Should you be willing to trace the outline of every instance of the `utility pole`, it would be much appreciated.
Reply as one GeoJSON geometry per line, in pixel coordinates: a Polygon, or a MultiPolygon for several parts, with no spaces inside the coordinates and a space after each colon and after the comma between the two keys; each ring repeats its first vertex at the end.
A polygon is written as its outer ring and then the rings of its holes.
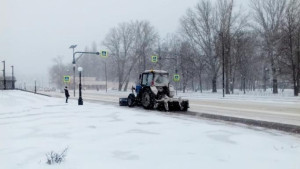
{"type": "Polygon", "coordinates": [[[263,84],[264,93],[267,89],[267,79],[268,81],[267,72],[270,70],[268,68],[264,68],[264,86],[263,84]]]}
{"type": "Polygon", "coordinates": [[[79,75],[79,94],[78,105],[83,105],[82,92],[81,76],[81,74],[83,69],[81,68],[83,67],[79,67],[78,69],[79,75]]]}
{"type": "Polygon", "coordinates": [[[36,83],[36,79],[35,81],[35,91],[34,89],[36,95],[37,92],[36,83]]]}
{"type": "MultiPolygon", "coordinates": [[[[177,89],[178,87],[177,86],[178,82],[175,82],[176,94],[177,97],[177,89]]],[[[175,73],[176,75],[178,72],[177,68],[176,66],[175,73]]],[[[177,63],[177,58],[176,61],[177,63]]]]}
{"type": "Polygon", "coordinates": [[[6,90],[6,82],[5,69],[5,61],[6,60],[2,61],[4,65],[3,71],[3,75],[4,81],[3,79],[4,86],[4,90],[6,90]]]}
{"type": "Polygon", "coordinates": [[[222,83],[223,93],[223,97],[225,97],[225,76],[224,72],[225,68],[224,69],[225,65],[225,51],[224,47],[225,49],[224,44],[224,36],[223,29],[221,34],[222,42],[222,61],[223,59],[222,68],[222,83]]]}
{"type": "Polygon", "coordinates": [[[243,88],[244,94],[246,94],[245,90],[246,86],[246,79],[244,74],[243,79],[243,88]]]}
{"type": "Polygon", "coordinates": [[[75,73],[76,65],[75,56],[74,49],[75,47],[76,49],[77,45],[72,45],[68,48],[72,48],[73,50],[73,63],[72,61],[73,67],[73,83],[74,89],[73,87],[74,91],[74,98],[75,96],[76,85],[75,82],[75,73]]]}
{"type": "Polygon", "coordinates": [[[146,69],[146,56],[144,52],[143,51],[144,59],[144,72],[146,69]]]}
{"type": "Polygon", "coordinates": [[[12,89],[15,89],[14,74],[14,66],[12,64],[11,68],[12,66],[12,89]]]}
{"type": "Polygon", "coordinates": [[[107,73],[106,64],[106,60],[105,62],[105,72],[106,84],[106,94],[107,92],[107,73]]]}

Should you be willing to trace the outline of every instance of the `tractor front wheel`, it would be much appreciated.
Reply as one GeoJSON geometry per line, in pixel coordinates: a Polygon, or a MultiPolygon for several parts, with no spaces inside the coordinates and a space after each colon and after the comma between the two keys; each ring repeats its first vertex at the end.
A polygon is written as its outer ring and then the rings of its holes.
{"type": "Polygon", "coordinates": [[[135,106],[135,98],[134,94],[130,94],[128,97],[127,102],[128,102],[128,106],[131,107],[135,106]]]}
{"type": "Polygon", "coordinates": [[[154,107],[155,101],[155,97],[153,93],[149,90],[145,90],[142,95],[142,100],[141,98],[142,104],[142,106],[146,109],[153,109],[154,107]]]}

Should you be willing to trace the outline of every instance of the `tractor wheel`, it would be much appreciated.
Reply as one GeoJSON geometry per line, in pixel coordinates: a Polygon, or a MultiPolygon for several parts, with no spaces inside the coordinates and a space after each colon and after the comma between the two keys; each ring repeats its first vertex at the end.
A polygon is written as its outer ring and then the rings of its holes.
{"type": "Polygon", "coordinates": [[[185,104],[182,105],[183,107],[182,111],[187,111],[189,107],[189,103],[187,102],[182,102],[185,104]]]}
{"type": "Polygon", "coordinates": [[[155,101],[155,97],[153,93],[148,89],[143,92],[141,102],[142,100],[142,106],[146,109],[153,109],[154,107],[155,101]]]}
{"type": "Polygon", "coordinates": [[[135,98],[134,94],[129,94],[127,101],[128,102],[128,106],[131,107],[135,106],[135,98]]]}

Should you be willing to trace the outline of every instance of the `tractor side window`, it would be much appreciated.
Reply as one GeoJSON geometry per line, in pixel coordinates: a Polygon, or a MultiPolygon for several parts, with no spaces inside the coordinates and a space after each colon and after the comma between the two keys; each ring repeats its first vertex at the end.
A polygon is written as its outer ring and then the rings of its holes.
{"type": "Polygon", "coordinates": [[[156,74],[155,77],[154,81],[156,86],[167,86],[169,82],[169,79],[168,74],[156,74]]]}
{"type": "Polygon", "coordinates": [[[142,85],[147,85],[147,74],[143,74],[142,77],[142,85]]]}
{"type": "Polygon", "coordinates": [[[147,86],[151,86],[153,79],[153,74],[151,73],[149,74],[148,75],[147,82],[147,86]]]}

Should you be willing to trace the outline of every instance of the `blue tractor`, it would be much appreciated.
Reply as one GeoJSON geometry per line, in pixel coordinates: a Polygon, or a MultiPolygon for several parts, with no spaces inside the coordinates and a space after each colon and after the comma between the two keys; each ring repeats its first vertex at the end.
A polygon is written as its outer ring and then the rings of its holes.
{"type": "Polygon", "coordinates": [[[189,101],[185,99],[178,98],[174,98],[175,92],[174,88],[169,82],[169,73],[165,71],[161,70],[148,70],[141,74],[140,75],[139,82],[136,86],[132,88],[132,93],[126,98],[120,98],[120,106],[127,105],[130,107],[138,106],[142,106],[146,109],[156,109],[170,111],[168,110],[175,111],[187,111],[189,107],[189,101]]]}

